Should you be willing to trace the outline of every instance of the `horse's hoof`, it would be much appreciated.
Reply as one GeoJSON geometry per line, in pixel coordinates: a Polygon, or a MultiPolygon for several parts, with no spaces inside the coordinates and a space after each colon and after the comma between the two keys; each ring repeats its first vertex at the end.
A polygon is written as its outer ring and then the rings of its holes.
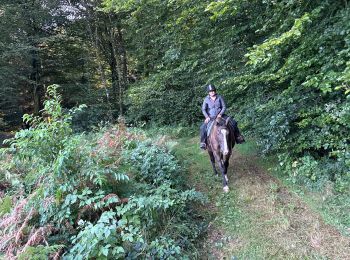
{"type": "Polygon", "coordinates": [[[229,188],[230,187],[226,186],[223,188],[224,192],[227,192],[225,193],[229,192],[229,188]]]}

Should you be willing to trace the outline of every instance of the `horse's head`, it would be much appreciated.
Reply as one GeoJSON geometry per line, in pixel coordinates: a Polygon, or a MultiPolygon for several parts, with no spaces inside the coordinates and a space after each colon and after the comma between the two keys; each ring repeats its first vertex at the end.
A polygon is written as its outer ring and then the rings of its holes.
{"type": "Polygon", "coordinates": [[[230,133],[229,129],[227,125],[228,122],[222,118],[217,118],[215,122],[215,126],[214,131],[215,131],[216,139],[218,143],[221,153],[225,156],[231,153],[231,146],[230,133]]]}

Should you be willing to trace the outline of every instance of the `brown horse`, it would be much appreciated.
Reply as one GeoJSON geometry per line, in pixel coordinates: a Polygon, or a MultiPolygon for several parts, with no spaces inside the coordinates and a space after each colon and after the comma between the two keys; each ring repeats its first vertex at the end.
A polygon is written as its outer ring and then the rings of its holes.
{"type": "Polygon", "coordinates": [[[223,182],[223,188],[225,192],[229,192],[228,183],[227,171],[229,164],[229,159],[232,153],[232,149],[235,143],[235,141],[232,127],[230,127],[229,122],[229,118],[225,119],[221,118],[216,118],[213,123],[213,125],[208,138],[208,153],[210,157],[211,163],[215,174],[218,175],[215,165],[215,161],[218,162],[219,167],[222,174],[223,182]]]}

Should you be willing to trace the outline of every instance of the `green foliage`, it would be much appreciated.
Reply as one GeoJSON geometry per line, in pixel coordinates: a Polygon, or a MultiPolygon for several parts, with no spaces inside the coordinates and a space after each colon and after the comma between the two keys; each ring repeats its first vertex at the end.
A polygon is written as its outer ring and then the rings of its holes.
{"type": "Polygon", "coordinates": [[[173,155],[169,154],[163,148],[152,145],[149,141],[136,143],[136,147],[129,147],[124,153],[123,157],[132,173],[135,182],[143,182],[143,190],[138,192],[133,196],[129,198],[128,203],[117,206],[114,212],[104,212],[97,224],[90,222],[80,222],[82,230],[73,238],[74,246],[67,254],[67,258],[92,257],[122,258],[126,255],[133,258],[140,257],[183,257],[187,254],[185,250],[192,245],[189,241],[198,236],[201,232],[194,223],[188,221],[190,214],[188,203],[198,201],[204,203],[202,195],[192,190],[182,192],[172,186],[179,186],[178,180],[181,169],[173,155]],[[158,235],[161,229],[163,235],[158,235]],[[90,241],[95,241],[92,247],[90,241]]]}
{"type": "Polygon", "coordinates": [[[45,260],[49,258],[50,256],[53,257],[54,257],[56,252],[60,251],[64,246],[60,245],[48,246],[39,245],[39,246],[34,247],[28,246],[25,251],[19,254],[18,259],[21,260],[32,260],[30,259],[37,260],[45,260]]]}
{"type": "MultiPolygon", "coordinates": [[[[0,2],[0,20],[1,35],[0,40],[0,79],[2,83],[0,91],[0,113],[3,117],[4,124],[0,123],[0,127],[7,127],[12,130],[20,128],[22,115],[26,113],[37,113],[42,107],[42,103],[45,98],[45,87],[54,83],[61,84],[64,98],[63,102],[65,107],[72,107],[82,103],[88,104],[93,107],[97,106],[106,113],[110,106],[110,100],[116,101],[114,96],[107,97],[111,91],[101,88],[101,80],[96,74],[98,62],[103,63],[103,68],[107,70],[108,62],[98,60],[92,42],[94,41],[91,29],[89,30],[85,19],[73,19],[73,17],[92,17],[88,12],[101,2],[90,3],[92,8],[77,10],[84,4],[80,1],[65,3],[59,0],[53,0],[49,2],[43,0],[23,1],[16,0],[12,1],[6,0],[0,2]]],[[[100,17],[95,16],[97,34],[103,27],[99,22],[100,17]]],[[[107,81],[106,88],[111,88],[111,84],[107,81]]],[[[111,72],[105,72],[106,76],[110,76],[111,72]]],[[[101,45],[105,46],[108,44],[101,41],[101,45]]]]}
{"type": "Polygon", "coordinates": [[[198,130],[197,126],[191,126],[193,127],[185,126],[181,126],[179,125],[176,127],[164,125],[163,126],[157,125],[152,125],[149,127],[144,127],[145,131],[147,132],[147,136],[150,136],[155,141],[159,140],[159,136],[163,135],[163,139],[169,137],[177,139],[185,137],[190,137],[198,134],[198,130]]]}
{"type": "Polygon", "coordinates": [[[0,217],[1,217],[5,214],[10,212],[12,207],[12,200],[10,196],[5,196],[5,197],[0,199],[0,217]]]}
{"type": "Polygon", "coordinates": [[[106,258],[121,259],[125,254],[125,249],[121,246],[123,239],[127,239],[133,241],[132,227],[127,227],[125,223],[121,220],[117,221],[115,212],[105,211],[95,225],[89,222],[80,221],[79,225],[82,230],[78,234],[77,236],[74,236],[72,242],[74,245],[64,259],[81,259],[94,258],[96,257],[100,259],[106,258]],[[121,234],[120,229],[124,229],[121,234]]]}
{"type": "Polygon", "coordinates": [[[230,62],[234,68],[232,73],[222,73],[222,83],[228,104],[235,102],[232,106],[237,113],[236,117],[242,120],[241,125],[252,135],[256,137],[262,152],[279,155],[284,170],[294,178],[305,181],[310,180],[309,184],[329,180],[344,183],[349,169],[348,155],[349,129],[348,111],[349,107],[349,99],[346,94],[348,69],[347,58],[349,54],[349,47],[347,34],[349,9],[343,2],[314,1],[308,4],[297,1],[282,1],[278,3],[273,1],[251,2],[222,1],[208,5],[207,11],[213,14],[212,19],[217,22],[217,37],[224,41],[229,37],[242,36],[240,41],[234,44],[240,63],[230,62]],[[231,33],[220,31],[223,25],[232,26],[231,33]],[[242,47],[249,51],[239,52],[242,47]],[[253,12],[262,14],[254,17],[253,12]],[[248,65],[243,67],[243,62],[248,65]]]}
{"type": "Polygon", "coordinates": [[[249,59],[248,64],[257,65],[261,66],[264,65],[276,57],[277,53],[280,53],[279,49],[278,49],[280,45],[285,45],[289,43],[293,40],[296,40],[301,37],[304,28],[306,23],[311,23],[310,17],[308,13],[305,13],[302,17],[295,20],[293,27],[289,31],[284,33],[280,37],[270,39],[259,45],[255,45],[251,51],[245,55],[249,59]]]}
{"type": "Polygon", "coordinates": [[[61,96],[57,94],[58,85],[52,85],[47,88],[47,93],[50,99],[49,99],[44,102],[44,108],[42,111],[43,117],[41,117],[25,114],[23,117],[24,122],[33,126],[31,129],[19,131],[16,135],[12,142],[12,148],[21,150],[20,156],[25,159],[41,160],[42,163],[50,163],[58,157],[65,144],[67,138],[71,135],[72,131],[70,126],[72,118],[71,114],[81,109],[85,106],[82,106],[77,109],[71,110],[68,114],[64,114],[60,105],[61,100],[61,96]],[[39,153],[41,157],[37,157],[39,153]]]}
{"type": "Polygon", "coordinates": [[[186,251],[192,246],[192,242],[200,233],[200,229],[190,218],[191,211],[188,207],[189,203],[201,202],[205,203],[203,196],[193,190],[181,191],[174,187],[180,187],[178,179],[181,169],[174,157],[162,148],[152,145],[148,141],[139,142],[136,146],[125,152],[123,156],[128,164],[130,169],[133,173],[134,181],[143,182],[143,190],[130,197],[127,203],[116,207],[115,211],[104,212],[100,219],[96,223],[80,221],[80,225],[82,229],[73,239],[74,246],[65,257],[69,259],[92,257],[121,258],[127,256],[133,258],[176,257],[181,258],[192,254],[186,251]]]}
{"type": "MultiPolygon", "coordinates": [[[[142,78],[130,87],[128,94],[130,104],[128,116],[130,120],[173,125],[173,121],[183,124],[193,124],[201,118],[200,105],[205,93],[201,87],[207,82],[213,82],[219,84],[219,92],[223,94],[229,107],[228,113],[236,117],[246,132],[256,138],[262,152],[279,155],[284,170],[296,178],[310,180],[310,184],[320,181],[331,180],[335,182],[338,191],[345,191],[347,176],[349,169],[349,95],[349,6],[343,1],[318,1],[306,2],[295,0],[277,1],[245,1],[226,0],[222,1],[187,1],[160,6],[160,1],[153,1],[148,4],[127,1],[120,4],[131,14],[125,18],[131,29],[145,35],[153,28],[150,36],[140,41],[137,36],[129,35],[130,53],[135,59],[135,68],[142,78]]],[[[115,1],[103,1],[109,9],[118,8],[115,1]]]]}
{"type": "MultiPolygon", "coordinates": [[[[43,117],[38,117],[27,115],[23,119],[32,125],[30,129],[20,131],[10,142],[12,146],[4,151],[14,155],[9,161],[2,161],[1,168],[6,170],[11,179],[17,178],[17,183],[10,188],[9,193],[22,193],[25,197],[18,197],[19,204],[10,212],[20,218],[26,213],[32,220],[33,229],[49,229],[54,224],[62,227],[60,232],[69,234],[73,231],[64,227],[65,223],[73,222],[85,213],[83,209],[90,207],[100,210],[104,206],[108,207],[109,200],[102,202],[106,194],[100,190],[107,182],[115,183],[129,179],[125,174],[116,171],[116,164],[111,164],[113,154],[104,154],[102,148],[97,147],[93,149],[96,144],[82,135],[74,135],[71,126],[72,113],[83,108],[74,109],[65,114],[60,104],[60,96],[57,92],[57,86],[48,86],[48,98],[42,111],[43,117]],[[17,211],[23,211],[20,215],[17,211]]],[[[14,229],[19,228],[17,222],[6,222],[7,216],[2,220],[14,229]]],[[[43,239],[36,238],[40,233],[34,232],[28,238],[39,242],[43,239]]],[[[13,237],[12,243],[19,235],[4,233],[13,237]]],[[[16,242],[18,251],[21,252],[21,245],[16,242]]],[[[51,233],[47,231],[46,237],[51,233]]],[[[23,223],[29,223],[27,219],[23,223]]]]}
{"type": "Polygon", "coordinates": [[[93,131],[105,122],[106,124],[111,123],[111,119],[107,112],[106,114],[106,109],[105,105],[101,105],[89,106],[86,108],[75,113],[74,114],[72,120],[72,127],[74,132],[93,131]]]}
{"type": "MultiPolygon", "coordinates": [[[[110,0],[91,2],[71,1],[70,8],[61,8],[62,1],[38,2],[5,1],[0,4],[0,26],[3,32],[0,42],[0,80],[5,83],[0,92],[0,112],[3,126],[17,120],[24,111],[33,110],[30,106],[34,103],[37,110],[41,106],[36,98],[44,97],[44,87],[54,81],[62,84],[62,97],[57,94],[55,87],[49,87],[47,95],[53,98],[45,102],[41,117],[26,115],[24,120],[32,125],[31,129],[19,131],[11,142],[11,148],[4,150],[0,167],[0,180],[6,183],[5,191],[14,200],[12,215],[22,202],[27,206],[20,209],[19,219],[25,222],[25,214],[32,208],[38,209],[26,223],[34,230],[48,228],[47,224],[54,223],[61,227],[60,234],[50,237],[59,244],[62,236],[76,236],[76,240],[64,240],[73,255],[86,246],[84,235],[94,237],[87,227],[105,228],[99,221],[104,212],[115,212],[120,198],[132,196],[130,207],[139,214],[140,224],[134,234],[137,238],[140,231],[144,241],[141,245],[131,244],[124,245],[122,234],[115,233],[126,253],[160,258],[179,253],[178,247],[184,249],[176,236],[161,235],[147,230],[151,237],[144,238],[141,205],[136,201],[155,196],[154,188],[162,191],[157,198],[170,209],[187,209],[174,194],[174,190],[181,194],[183,188],[180,180],[183,170],[169,150],[147,142],[140,142],[133,134],[118,128],[105,129],[105,133],[73,135],[73,131],[89,130],[101,120],[112,121],[118,110],[127,109],[127,122],[138,125],[197,125],[202,119],[200,105],[206,94],[202,86],[209,82],[217,84],[219,93],[224,95],[228,108],[227,113],[235,117],[246,134],[255,137],[261,152],[278,156],[282,170],[294,181],[314,188],[320,188],[329,181],[334,183],[335,190],[346,194],[349,190],[350,154],[350,112],[350,41],[349,4],[344,0],[328,1],[273,0],[251,1],[222,0],[166,1],[118,1],[110,0]],[[86,101],[90,108],[65,111],[61,106],[61,100],[67,108],[86,101]],[[79,238],[71,229],[80,220],[84,221],[79,238]],[[62,9],[77,10],[77,19],[67,19],[72,16],[62,9]],[[114,202],[106,203],[103,198],[112,194],[116,195],[114,202]],[[120,182],[127,182],[128,193],[121,187],[120,182]],[[150,253],[158,247],[160,254],[150,253]],[[150,190],[147,196],[139,191],[150,190]]],[[[108,246],[99,240],[90,253],[96,257],[102,257],[98,248],[108,246]]],[[[181,131],[174,130],[173,135],[188,134],[187,130],[181,131]]],[[[17,222],[11,226],[12,230],[21,229],[17,222]]],[[[179,218],[190,217],[180,214],[179,218]]],[[[162,215],[155,214],[155,219],[162,215]]]]}
{"type": "Polygon", "coordinates": [[[9,251],[15,256],[24,259],[34,256],[40,259],[54,255],[69,259],[103,258],[116,259],[143,257],[149,258],[158,257],[183,257],[192,255],[193,241],[200,234],[200,230],[192,218],[193,211],[189,205],[196,203],[204,203],[202,195],[192,190],[184,190],[179,180],[182,170],[174,156],[163,148],[146,141],[142,142],[122,124],[117,127],[103,128],[100,133],[74,135],[72,128],[72,115],[81,108],[65,112],[60,105],[60,96],[57,92],[57,86],[49,86],[47,96],[49,97],[42,112],[43,117],[27,115],[23,118],[32,125],[30,129],[20,131],[10,141],[11,147],[3,150],[0,169],[5,171],[5,178],[8,182],[7,193],[14,196],[6,196],[2,201],[0,222],[5,228],[1,231],[0,248],[10,257],[9,251]],[[131,188],[126,193],[121,186],[126,184],[131,188]]]}
{"type": "MultiPolygon", "coordinates": [[[[315,176],[322,173],[307,173],[318,168],[329,168],[334,169],[325,176],[311,177],[318,179],[329,179],[337,183],[337,190],[345,192],[349,169],[349,86],[350,82],[349,43],[349,5],[343,0],[327,1],[273,0],[172,1],[154,0],[150,1],[108,0],[86,3],[72,1],[69,8],[61,8],[62,1],[47,2],[38,0],[31,3],[20,1],[6,1],[1,4],[0,26],[4,31],[0,46],[0,80],[6,83],[0,92],[0,112],[4,123],[10,125],[35,103],[35,108],[39,109],[39,99],[44,96],[44,87],[54,80],[62,85],[62,100],[67,108],[83,102],[88,104],[88,109],[75,112],[73,130],[78,131],[90,130],[102,120],[111,122],[123,109],[130,124],[149,125],[197,125],[202,118],[200,106],[205,93],[203,86],[209,82],[217,84],[219,93],[224,95],[228,108],[227,113],[235,117],[247,134],[255,137],[263,153],[279,154],[287,172],[295,174],[293,164],[296,160],[301,168],[297,171],[300,178],[315,176]],[[318,162],[316,166],[303,160],[309,157],[318,162]],[[80,19],[71,19],[72,15],[80,16],[80,19]]],[[[62,127],[57,144],[48,143],[47,147],[53,147],[52,153],[44,154],[43,160],[55,155],[64,141],[61,137],[65,133],[62,127]]],[[[42,133],[44,140],[48,137],[49,133],[42,133]]]]}
{"type": "Polygon", "coordinates": [[[0,113],[0,130],[2,130],[6,128],[7,127],[7,123],[4,121],[3,114],[0,113]]]}
{"type": "Polygon", "coordinates": [[[181,170],[177,162],[174,157],[161,148],[153,145],[150,143],[141,143],[126,156],[128,160],[136,171],[135,176],[136,180],[145,181],[149,183],[153,183],[157,186],[166,181],[180,181],[179,175],[181,170]]]}
{"type": "Polygon", "coordinates": [[[166,237],[160,237],[158,240],[158,238],[151,243],[149,247],[149,251],[152,252],[148,254],[147,257],[150,257],[160,259],[179,259],[181,258],[186,259],[187,257],[182,254],[180,246],[177,246],[175,241],[166,237]]]}
{"type": "Polygon", "coordinates": [[[164,80],[163,75],[159,78],[151,78],[156,83],[151,83],[148,81],[143,82],[140,84],[136,84],[130,88],[128,97],[130,106],[129,108],[128,115],[129,120],[134,121],[148,122],[150,121],[162,125],[172,125],[180,123],[186,125],[192,124],[197,121],[200,114],[198,110],[198,107],[202,101],[199,97],[200,95],[200,89],[189,87],[189,90],[180,90],[167,88],[162,81],[164,80]],[[140,93],[144,93],[141,96],[140,93]]]}
{"type": "Polygon", "coordinates": [[[123,18],[131,31],[139,34],[126,34],[130,56],[134,58],[133,67],[140,78],[128,90],[129,113],[128,118],[135,122],[152,122],[171,125],[175,122],[182,124],[194,124],[201,119],[200,106],[205,93],[201,87],[207,82],[212,82],[219,86],[219,92],[223,94],[228,105],[228,113],[236,118],[247,134],[256,137],[261,152],[279,155],[284,171],[303,182],[310,181],[310,186],[330,180],[336,183],[336,190],[345,192],[349,169],[349,90],[349,6],[343,1],[314,1],[308,2],[296,0],[274,1],[188,1],[172,2],[156,0],[146,4],[132,1],[113,1],[105,0],[106,11],[125,12],[129,14],[123,18]],[[142,41],[138,35],[143,35],[142,41]]]}

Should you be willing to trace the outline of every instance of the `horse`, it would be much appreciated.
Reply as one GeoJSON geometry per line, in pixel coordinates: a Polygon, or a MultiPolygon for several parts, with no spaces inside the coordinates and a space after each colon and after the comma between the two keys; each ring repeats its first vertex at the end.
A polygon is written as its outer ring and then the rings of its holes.
{"type": "Polygon", "coordinates": [[[235,139],[234,137],[233,130],[229,123],[230,118],[229,117],[225,120],[224,118],[217,118],[213,121],[213,125],[210,131],[207,141],[208,145],[207,149],[214,172],[215,175],[218,176],[218,173],[215,166],[215,162],[218,162],[219,167],[222,174],[223,182],[223,189],[225,193],[229,191],[228,183],[227,170],[229,166],[229,159],[232,153],[232,149],[235,143],[235,139]]]}

